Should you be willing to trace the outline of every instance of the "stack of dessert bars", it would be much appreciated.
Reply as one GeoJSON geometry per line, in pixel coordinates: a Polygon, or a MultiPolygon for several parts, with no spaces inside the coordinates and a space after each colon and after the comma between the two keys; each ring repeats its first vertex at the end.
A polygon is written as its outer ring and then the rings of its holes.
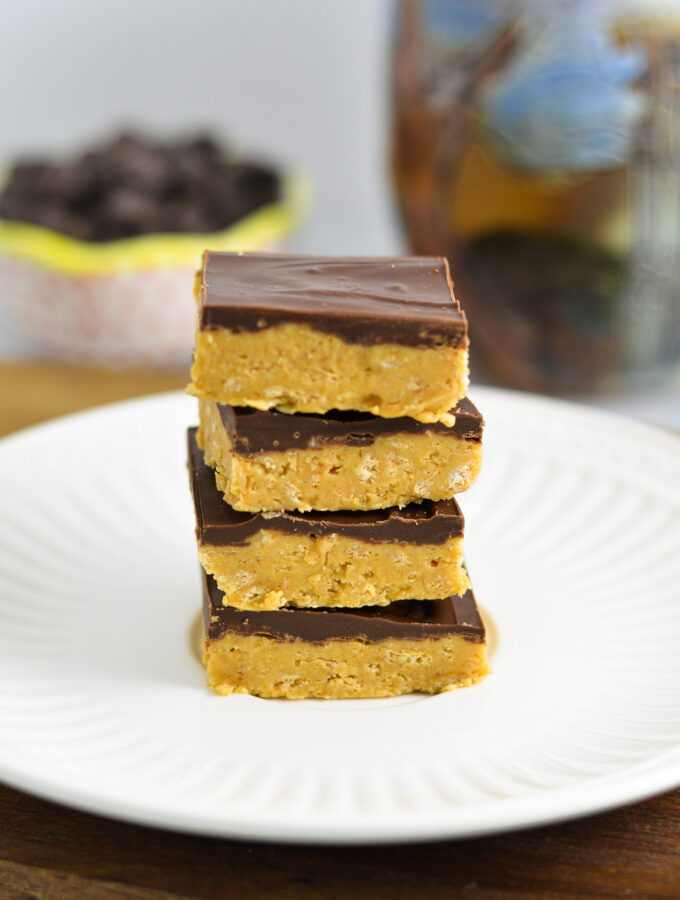
{"type": "Polygon", "coordinates": [[[207,252],[197,283],[198,323],[190,392],[199,399],[199,428],[189,430],[189,462],[204,590],[204,658],[210,686],[219,693],[245,692],[265,697],[314,698],[384,697],[414,691],[435,692],[476,682],[487,674],[485,634],[463,562],[463,518],[454,497],[474,481],[481,463],[482,417],[465,396],[468,379],[466,320],[454,298],[446,260],[430,258],[331,258],[207,252]]]}

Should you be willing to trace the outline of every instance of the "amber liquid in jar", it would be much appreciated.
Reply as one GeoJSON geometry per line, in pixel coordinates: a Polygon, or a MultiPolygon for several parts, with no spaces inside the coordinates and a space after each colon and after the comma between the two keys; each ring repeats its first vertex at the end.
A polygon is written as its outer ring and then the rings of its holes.
{"type": "Polygon", "coordinates": [[[411,252],[449,256],[457,294],[469,317],[474,379],[552,393],[588,393],[651,381],[680,363],[680,29],[664,18],[636,18],[618,3],[521,3],[403,0],[400,6],[393,71],[393,172],[397,196],[411,252]]]}

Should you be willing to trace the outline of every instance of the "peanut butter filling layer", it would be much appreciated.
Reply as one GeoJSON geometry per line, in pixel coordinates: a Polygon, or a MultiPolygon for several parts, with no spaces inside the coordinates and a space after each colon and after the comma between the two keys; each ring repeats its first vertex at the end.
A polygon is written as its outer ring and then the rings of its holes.
{"type": "Polygon", "coordinates": [[[417,347],[388,343],[368,346],[350,343],[333,334],[314,330],[310,325],[285,323],[257,331],[234,332],[226,328],[198,329],[189,393],[225,404],[266,409],[276,408],[284,411],[323,414],[333,409],[356,410],[387,418],[409,416],[419,421],[452,424],[450,409],[464,397],[468,384],[468,361],[467,340],[459,347],[417,347]]]}
{"type": "Polygon", "coordinates": [[[372,644],[357,640],[330,640],[319,645],[300,641],[279,641],[270,637],[227,633],[218,638],[204,640],[204,658],[209,686],[219,694],[246,693],[269,698],[289,698],[350,699],[388,697],[414,692],[436,693],[473,684],[483,679],[488,673],[485,644],[454,635],[433,639],[388,639],[372,644]]]}
{"type": "Polygon", "coordinates": [[[441,544],[370,543],[333,534],[314,536],[261,530],[244,545],[219,546],[199,544],[199,559],[205,570],[213,576],[224,596],[224,604],[241,609],[270,610],[286,606],[309,607],[357,607],[389,604],[395,601],[417,597],[424,600],[445,598],[451,595],[464,593],[470,585],[463,563],[463,539],[455,537],[441,544]]]}

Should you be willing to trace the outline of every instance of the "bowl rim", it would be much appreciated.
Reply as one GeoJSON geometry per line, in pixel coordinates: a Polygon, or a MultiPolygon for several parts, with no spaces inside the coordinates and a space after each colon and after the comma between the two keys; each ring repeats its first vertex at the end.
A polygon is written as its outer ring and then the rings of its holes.
{"type": "Polygon", "coordinates": [[[140,235],[101,242],[87,242],[39,225],[0,218],[0,254],[67,275],[102,275],[164,267],[176,268],[195,267],[204,250],[235,251],[261,249],[287,236],[300,224],[311,204],[311,185],[302,175],[285,175],[282,179],[281,200],[256,209],[222,231],[207,233],[161,233],[140,235]]]}

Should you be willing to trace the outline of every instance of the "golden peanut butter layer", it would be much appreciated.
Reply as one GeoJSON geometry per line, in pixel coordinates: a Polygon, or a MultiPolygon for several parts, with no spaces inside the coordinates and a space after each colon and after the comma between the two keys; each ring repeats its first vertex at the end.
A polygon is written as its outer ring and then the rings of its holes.
{"type": "Polygon", "coordinates": [[[455,425],[423,424],[409,418],[386,420],[354,413],[336,413],[334,417],[288,415],[275,411],[264,412],[226,406],[204,399],[199,401],[200,428],[198,438],[207,462],[216,470],[217,485],[233,508],[246,511],[307,510],[372,510],[430,500],[443,500],[467,489],[474,482],[481,467],[483,418],[467,399],[450,411],[455,425]]]}
{"type": "Polygon", "coordinates": [[[335,535],[288,535],[264,529],[242,546],[223,547],[200,543],[198,553],[203,568],[215,578],[227,605],[246,610],[270,610],[286,606],[307,607],[357,607],[387,604],[417,595],[423,599],[438,599],[463,592],[470,586],[463,564],[463,538],[453,538],[440,545],[389,543],[368,543],[335,535]]]}
{"type": "Polygon", "coordinates": [[[372,512],[298,513],[287,511],[275,515],[238,512],[224,502],[215,484],[214,472],[205,464],[191,429],[189,436],[189,465],[195,509],[199,560],[206,572],[213,576],[223,595],[223,602],[238,609],[269,610],[287,606],[309,607],[353,607],[382,605],[416,596],[422,599],[437,599],[464,592],[470,587],[463,561],[463,516],[454,500],[372,512]]]}
{"type": "Polygon", "coordinates": [[[300,257],[269,254],[231,254],[207,252],[197,289],[198,325],[189,392],[227,405],[319,414],[335,409],[361,411],[384,417],[410,416],[420,421],[451,424],[449,411],[465,394],[468,383],[468,345],[466,320],[454,298],[446,259],[403,257],[373,259],[300,257]]]}
{"type": "Polygon", "coordinates": [[[305,325],[279,325],[256,333],[237,334],[225,329],[197,332],[189,393],[236,406],[248,406],[264,410],[275,408],[283,411],[321,414],[333,409],[362,411],[387,418],[409,416],[423,422],[441,421],[450,424],[450,409],[465,395],[468,384],[468,348],[415,349],[392,344],[370,347],[350,345],[333,335],[323,334],[305,325]]]}
{"type": "Polygon", "coordinates": [[[474,684],[488,675],[484,627],[471,592],[459,597],[435,601],[403,601],[387,607],[374,607],[357,610],[278,610],[274,612],[244,612],[224,607],[213,579],[204,578],[204,603],[205,625],[203,651],[209,686],[219,694],[248,693],[264,697],[338,699],[388,697],[417,691],[433,693],[474,684]]]}

